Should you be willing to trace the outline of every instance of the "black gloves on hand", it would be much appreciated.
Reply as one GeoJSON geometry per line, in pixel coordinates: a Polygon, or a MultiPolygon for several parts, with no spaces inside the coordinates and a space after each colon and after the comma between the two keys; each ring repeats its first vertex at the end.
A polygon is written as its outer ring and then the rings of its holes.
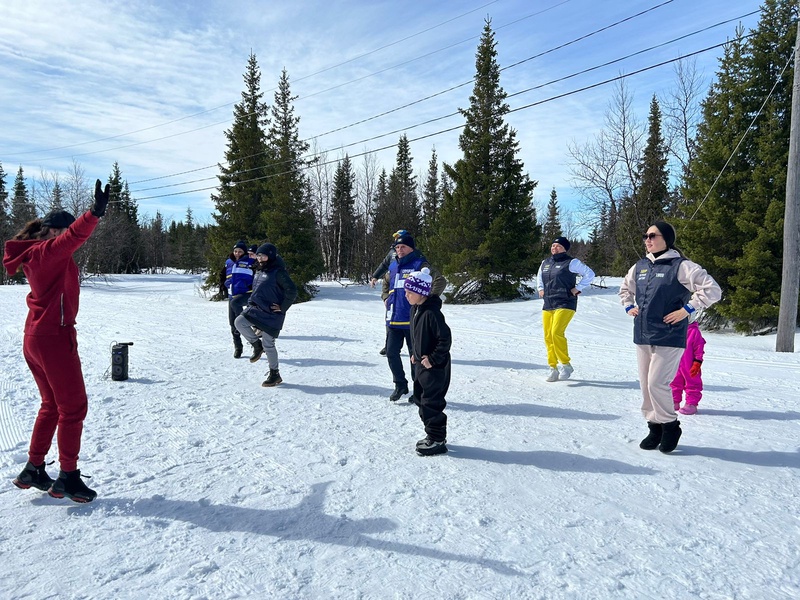
{"type": "Polygon", "coordinates": [[[91,211],[92,214],[97,217],[101,217],[105,214],[107,205],[109,201],[110,191],[110,184],[106,185],[104,190],[102,190],[102,185],[101,180],[97,179],[96,182],[94,196],[95,201],[91,211]]]}

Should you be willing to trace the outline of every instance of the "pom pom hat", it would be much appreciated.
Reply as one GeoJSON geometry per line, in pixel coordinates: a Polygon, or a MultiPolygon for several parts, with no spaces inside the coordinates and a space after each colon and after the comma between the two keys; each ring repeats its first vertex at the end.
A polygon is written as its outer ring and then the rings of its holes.
{"type": "Polygon", "coordinates": [[[432,280],[429,268],[425,267],[420,271],[412,272],[404,282],[404,289],[414,292],[423,296],[429,296],[431,292],[432,280]]]}

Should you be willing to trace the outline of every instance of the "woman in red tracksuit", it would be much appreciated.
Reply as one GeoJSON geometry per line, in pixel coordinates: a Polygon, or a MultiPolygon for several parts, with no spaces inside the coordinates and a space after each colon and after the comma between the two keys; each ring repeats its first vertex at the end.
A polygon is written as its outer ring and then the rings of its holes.
{"type": "Polygon", "coordinates": [[[84,419],[87,412],[87,401],[74,326],[79,304],[79,271],[72,255],[89,237],[105,212],[109,197],[110,185],[101,190],[101,181],[96,180],[94,206],[76,220],[70,213],[62,210],[51,211],[46,217],[29,222],[13,239],[6,242],[3,263],[10,275],[22,270],[30,286],[27,302],[29,309],[24,332],[23,353],[41,394],[41,404],[31,437],[28,463],[13,483],[24,490],[34,486],[57,498],[67,497],[77,502],[91,502],[97,494],[83,483],[77,465],[84,419]],[[46,472],[44,461],[57,429],[60,472],[55,482],[46,472]]]}

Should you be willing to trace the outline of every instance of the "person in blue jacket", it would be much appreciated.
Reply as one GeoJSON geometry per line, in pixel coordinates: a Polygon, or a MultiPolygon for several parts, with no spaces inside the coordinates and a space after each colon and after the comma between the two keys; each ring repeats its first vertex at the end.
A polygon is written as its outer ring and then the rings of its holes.
{"type": "Polygon", "coordinates": [[[258,265],[253,286],[255,291],[251,295],[247,305],[234,322],[241,335],[252,344],[254,350],[249,362],[255,363],[266,352],[269,366],[269,377],[262,383],[262,387],[272,387],[282,383],[279,367],[278,353],[275,342],[283,326],[286,312],[297,297],[297,289],[286,269],[283,259],[278,254],[277,249],[271,242],[259,246],[256,255],[258,265]],[[254,332],[253,327],[257,328],[258,333],[254,332]]]}
{"type": "MultiPolygon", "coordinates": [[[[416,247],[414,238],[410,234],[406,233],[397,237],[393,247],[396,255],[389,268],[389,294],[385,302],[387,334],[386,355],[394,384],[394,390],[389,397],[389,401],[396,402],[403,395],[409,393],[408,382],[400,355],[404,341],[408,352],[412,352],[410,325],[411,306],[405,294],[404,287],[405,281],[411,273],[419,271],[424,267],[429,267],[433,279],[431,293],[441,297],[447,282],[441,274],[433,270],[427,260],[416,247]]],[[[414,381],[415,366],[411,363],[411,377],[414,381]]],[[[413,394],[409,401],[414,402],[413,394]]]]}
{"type": "Polygon", "coordinates": [[[248,248],[245,241],[240,240],[235,245],[225,264],[225,279],[224,286],[229,300],[228,305],[229,322],[234,344],[234,358],[240,358],[243,351],[243,346],[240,333],[235,326],[235,320],[241,313],[248,301],[251,293],[253,281],[253,266],[255,261],[248,256],[248,248]]]}

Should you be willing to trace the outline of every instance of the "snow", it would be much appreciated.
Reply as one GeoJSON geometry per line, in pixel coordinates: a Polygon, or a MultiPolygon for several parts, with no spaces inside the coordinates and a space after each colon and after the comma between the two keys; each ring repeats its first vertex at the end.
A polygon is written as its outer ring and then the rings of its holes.
{"type": "Polygon", "coordinates": [[[587,289],[567,333],[575,371],[572,380],[547,383],[540,300],[472,306],[443,306],[454,336],[452,383],[448,396],[449,455],[423,458],[414,453],[414,442],[425,435],[413,404],[388,402],[392,385],[388,365],[378,352],[384,340],[379,290],[324,282],[315,301],[291,307],[278,343],[284,384],[271,389],[261,387],[268,365],[233,359],[226,305],[203,299],[198,275],[117,276],[83,286],[77,335],[89,397],[80,466],[99,496],[86,506],[11,485],[26,459],[28,438],[38,407],[38,392],[21,354],[26,286],[0,286],[0,455],[6,484],[0,487],[0,596],[4,598],[391,598],[482,599],[509,598],[800,598],[800,408],[797,403],[800,354],[775,354],[775,335],[752,337],[706,332],[705,391],[698,415],[681,417],[684,434],[671,456],[637,448],[647,429],[641,412],[630,319],[616,297],[619,280],[606,279],[610,289],[587,289]],[[130,342],[130,379],[119,383],[108,378],[112,342],[130,342]]]}

